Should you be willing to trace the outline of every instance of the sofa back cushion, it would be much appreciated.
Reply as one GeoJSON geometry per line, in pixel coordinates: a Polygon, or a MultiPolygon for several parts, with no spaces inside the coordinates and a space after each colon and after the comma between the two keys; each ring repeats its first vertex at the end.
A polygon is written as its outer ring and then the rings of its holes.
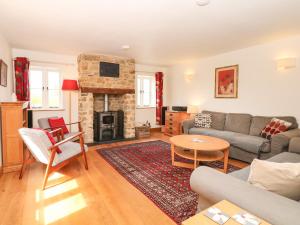
{"type": "Polygon", "coordinates": [[[228,113],[226,117],[225,126],[225,130],[239,133],[248,134],[249,134],[250,127],[251,123],[252,116],[249,114],[232,113],[228,113]]]}
{"type": "Polygon", "coordinates": [[[210,114],[212,119],[211,129],[212,128],[218,130],[224,130],[224,128],[226,117],[226,113],[219,112],[209,111],[208,111],[205,110],[201,112],[205,114],[210,114]]]}
{"type": "Polygon", "coordinates": [[[260,135],[262,131],[269,122],[275,117],[279,119],[284,120],[293,124],[292,125],[289,129],[294,129],[298,127],[298,125],[295,117],[287,116],[276,117],[278,116],[271,117],[259,116],[254,116],[252,119],[252,120],[250,128],[250,133],[248,134],[255,136],[260,136],[260,135]]]}

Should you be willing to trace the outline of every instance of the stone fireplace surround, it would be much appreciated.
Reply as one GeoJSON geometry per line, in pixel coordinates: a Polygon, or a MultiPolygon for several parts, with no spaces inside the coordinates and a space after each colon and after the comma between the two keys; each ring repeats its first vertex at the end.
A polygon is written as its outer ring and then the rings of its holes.
{"type": "Polygon", "coordinates": [[[86,144],[94,142],[93,119],[93,115],[94,111],[101,112],[99,111],[104,111],[104,95],[108,93],[109,110],[112,111],[123,110],[124,114],[124,138],[131,138],[135,137],[135,80],[135,60],[116,56],[82,54],[77,57],[78,58],[79,86],[80,84],[79,103],[79,120],[81,121],[86,144]],[[118,78],[104,77],[99,77],[99,66],[101,61],[120,64],[120,73],[118,78]]]}

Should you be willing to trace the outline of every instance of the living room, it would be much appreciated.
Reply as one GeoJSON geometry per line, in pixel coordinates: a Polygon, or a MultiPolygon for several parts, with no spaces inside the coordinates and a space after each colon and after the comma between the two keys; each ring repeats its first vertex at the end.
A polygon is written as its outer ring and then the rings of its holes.
{"type": "Polygon", "coordinates": [[[217,0],[161,1],[74,1],[0,0],[0,85],[1,134],[0,149],[0,224],[184,224],[259,224],[292,225],[299,224],[300,200],[300,115],[298,86],[300,82],[300,28],[299,1],[274,0],[243,2],[237,0],[221,1],[217,0]]]}

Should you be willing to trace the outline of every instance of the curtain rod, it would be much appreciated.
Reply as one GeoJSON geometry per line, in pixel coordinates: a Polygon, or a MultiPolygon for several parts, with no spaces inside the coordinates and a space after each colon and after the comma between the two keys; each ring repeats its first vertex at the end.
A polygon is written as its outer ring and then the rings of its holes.
{"type": "MultiPolygon", "coordinates": [[[[33,60],[29,60],[29,62],[38,63],[46,63],[51,64],[66,65],[71,65],[75,66],[75,64],[73,63],[64,63],[49,61],[45,61],[33,60]]],[[[13,58],[12,61],[13,61],[17,58],[13,58]]]]}

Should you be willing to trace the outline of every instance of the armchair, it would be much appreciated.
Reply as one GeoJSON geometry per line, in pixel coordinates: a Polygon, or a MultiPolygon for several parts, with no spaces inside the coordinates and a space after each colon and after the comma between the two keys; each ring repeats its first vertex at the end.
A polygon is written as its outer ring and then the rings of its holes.
{"type": "MultiPolygon", "coordinates": [[[[59,140],[56,144],[52,144],[47,135],[43,130],[32,129],[28,128],[22,128],[18,130],[20,135],[27,147],[25,151],[24,158],[22,166],[20,173],[19,179],[23,179],[22,178],[26,165],[32,161],[32,156],[39,162],[47,165],[46,171],[42,187],[43,191],[45,189],[48,178],[51,173],[58,170],[77,157],[82,156],[84,161],[85,169],[88,170],[88,165],[86,155],[87,147],[84,143],[82,131],[78,133],[63,140],[59,140]],[[71,141],[76,138],[79,138],[79,143],[71,141]],[[58,147],[61,153],[57,153],[58,147]]],[[[63,129],[59,129],[49,132],[51,133],[56,132],[63,129]]]]}

